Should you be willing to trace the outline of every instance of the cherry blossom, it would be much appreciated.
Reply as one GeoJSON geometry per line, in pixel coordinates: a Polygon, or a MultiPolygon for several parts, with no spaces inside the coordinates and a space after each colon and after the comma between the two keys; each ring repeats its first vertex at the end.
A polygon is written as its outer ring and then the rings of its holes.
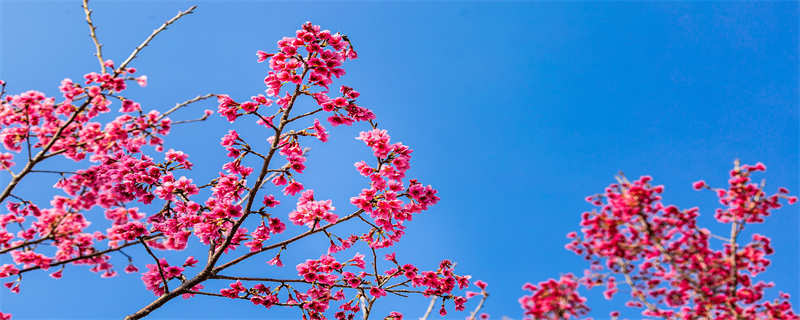
{"type": "Polygon", "coordinates": [[[719,223],[730,224],[730,234],[726,237],[714,234],[696,223],[701,211],[696,207],[683,209],[662,202],[663,186],[651,185],[652,177],[645,176],[633,181],[620,177],[618,182],[607,187],[604,193],[588,197],[587,201],[596,207],[593,211],[582,213],[581,233],[571,232],[566,236],[571,240],[565,247],[590,261],[590,267],[581,279],[569,274],[558,279],[524,287],[533,294],[521,298],[520,303],[527,316],[534,318],[563,318],[574,317],[587,313],[586,299],[580,296],[577,289],[581,284],[587,288],[603,285],[605,299],[612,299],[620,290],[616,279],[621,277],[628,288],[627,307],[641,309],[642,316],[669,319],[798,319],[792,308],[787,294],[781,292],[775,300],[766,300],[766,290],[776,285],[756,278],[771,264],[768,256],[774,253],[769,237],[754,233],[747,239],[744,234],[746,226],[762,222],[781,206],[781,198],[791,205],[796,201],[786,188],[779,188],[777,193],[767,194],[764,183],[754,183],[752,175],[766,170],[765,164],[743,165],[737,161],[731,171],[727,188],[713,188],[700,179],[691,186],[697,190],[707,189],[715,192],[721,206],[713,215],[719,223]]]}
{"type": "MultiPolygon", "coordinates": [[[[0,266],[0,277],[12,292],[22,292],[24,274],[45,269],[53,280],[64,277],[63,269],[84,266],[106,278],[138,274],[145,289],[154,294],[154,300],[126,318],[141,319],[178,296],[187,299],[200,295],[247,301],[250,306],[295,308],[304,319],[353,319],[357,313],[365,319],[387,295],[418,295],[442,301],[440,312],[465,310],[469,298],[470,276],[456,274],[453,261],[444,260],[433,271],[400,261],[393,252],[382,254],[389,258],[379,260],[377,251],[395,246],[406,232],[406,222],[438,202],[436,189],[406,176],[412,164],[411,147],[391,140],[388,130],[377,127],[375,113],[358,102],[362,94],[350,86],[333,84],[345,75],[345,64],[358,56],[349,37],[306,22],[293,36],[281,39],[273,50],[256,52],[257,62],[265,63],[264,93],[245,98],[226,94],[205,94],[178,104],[167,110],[155,110],[126,92],[131,81],[144,88],[150,79],[129,65],[133,58],[118,63],[103,58],[86,0],[84,6],[101,71],[87,73],[80,82],[65,78],[59,85],[60,96],[54,98],[32,90],[5,97],[5,81],[0,96],[0,167],[12,175],[0,198],[7,211],[0,214],[0,254],[9,254],[13,263],[0,266]],[[333,206],[333,200],[314,197],[325,193],[323,185],[313,189],[305,176],[311,143],[325,144],[335,137],[320,121],[325,118],[334,128],[340,125],[363,125],[358,138],[376,158],[357,160],[355,176],[365,177],[363,190],[355,191],[349,203],[333,206]],[[172,145],[168,135],[180,125],[203,122],[215,113],[238,128],[251,123],[262,130],[258,139],[246,138],[234,130],[219,133],[221,150],[226,156],[211,180],[203,182],[192,159],[206,156],[186,153],[172,145]],[[297,277],[282,279],[245,275],[228,275],[231,267],[243,261],[260,259],[275,269],[291,263],[297,271],[297,277]],[[54,186],[50,203],[32,202],[14,191],[21,180],[32,174],[51,174],[54,186]],[[283,261],[281,254],[302,238],[320,239],[324,255],[302,261],[283,261]],[[216,111],[205,110],[200,118],[172,121],[175,112],[189,105],[216,100],[216,111]],[[47,170],[48,159],[61,156],[74,162],[77,169],[70,171],[47,170]],[[207,258],[185,255],[189,247],[205,247],[207,258]],[[295,201],[277,200],[275,194],[297,199],[293,210],[280,204],[295,201]],[[336,228],[346,222],[357,228],[336,228]],[[89,226],[105,223],[108,227],[97,229],[89,226]],[[295,105],[302,98],[312,105],[295,105]],[[218,283],[226,287],[208,291],[218,283]],[[275,236],[290,231],[288,237],[275,236]]],[[[166,22],[132,52],[134,57],[168,26],[194,10],[194,6],[166,22]]],[[[485,300],[486,284],[475,282],[485,300]]],[[[392,312],[387,318],[402,319],[402,313],[392,312]]]]}

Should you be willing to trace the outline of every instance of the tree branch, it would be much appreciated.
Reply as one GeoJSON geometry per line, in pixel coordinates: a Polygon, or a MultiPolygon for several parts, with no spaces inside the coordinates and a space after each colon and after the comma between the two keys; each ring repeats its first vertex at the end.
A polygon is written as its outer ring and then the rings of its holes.
{"type": "Polygon", "coordinates": [[[144,239],[142,237],[138,237],[141,243],[144,247],[149,255],[154,259],[158,268],[162,281],[164,284],[164,293],[162,294],[166,294],[169,290],[166,278],[159,260],[152,251],[146,243],[144,239]]]}
{"type": "Polygon", "coordinates": [[[228,262],[213,269],[213,273],[215,274],[252,256],[262,252],[285,246],[296,241],[306,237],[312,234],[320,232],[327,229],[340,223],[351,219],[364,212],[363,210],[358,210],[353,213],[338,220],[334,223],[325,226],[312,231],[310,230],[306,232],[289,239],[263,248],[259,250],[254,252],[250,252],[228,262]]]}
{"type": "Polygon", "coordinates": [[[432,311],[436,301],[439,298],[437,297],[433,297],[430,302],[427,308],[425,314],[418,320],[427,320],[428,317],[432,311]]]}
{"type": "Polygon", "coordinates": [[[46,158],[46,154],[58,140],[60,136],[68,126],[72,124],[80,113],[90,104],[90,100],[87,99],[77,110],[72,113],[70,117],[63,125],[58,128],[51,139],[34,157],[27,162],[25,167],[17,174],[12,174],[12,179],[0,195],[0,204],[4,201],[14,189],[22,179],[25,176],[32,170],[37,163],[46,158]]]}
{"type": "MultiPolygon", "coordinates": [[[[53,267],[68,263],[91,258],[109,253],[111,252],[118,251],[124,248],[135,245],[140,243],[136,241],[134,242],[129,242],[117,247],[95,252],[91,254],[60,261],[50,264],[50,267],[53,267]]],[[[31,267],[20,270],[19,274],[35,270],[42,269],[38,266],[31,267]]],[[[149,240],[157,238],[163,236],[162,234],[157,234],[145,238],[149,240]]]]}
{"type": "Polygon", "coordinates": [[[127,59],[120,64],[115,72],[115,76],[120,74],[131,61],[140,53],[143,48],[147,46],[152,39],[161,32],[167,29],[168,26],[174,23],[178,20],[184,16],[192,13],[198,6],[194,5],[184,11],[180,11],[177,15],[163,23],[160,27],[156,29],[138,46],[134,50],[128,57],[127,59]]]}
{"type": "Polygon", "coordinates": [[[82,6],[84,10],[86,21],[89,27],[89,34],[95,46],[96,50],[95,56],[96,56],[99,62],[101,69],[101,73],[106,73],[105,64],[102,55],[102,44],[100,44],[98,40],[95,32],[96,28],[93,23],[91,16],[93,11],[89,9],[88,4],[88,0],[82,0],[82,6]]]}
{"type": "Polygon", "coordinates": [[[484,303],[488,297],[488,293],[487,292],[483,292],[483,296],[482,298],[476,307],[470,314],[470,316],[466,319],[471,320],[475,320],[477,315],[477,314],[482,307],[484,303]]]}
{"type": "Polygon", "coordinates": [[[177,104],[173,107],[158,117],[156,121],[157,122],[166,117],[177,110],[190,104],[216,96],[216,94],[211,93],[204,95],[200,95],[196,97],[183,102],[177,104]]]}

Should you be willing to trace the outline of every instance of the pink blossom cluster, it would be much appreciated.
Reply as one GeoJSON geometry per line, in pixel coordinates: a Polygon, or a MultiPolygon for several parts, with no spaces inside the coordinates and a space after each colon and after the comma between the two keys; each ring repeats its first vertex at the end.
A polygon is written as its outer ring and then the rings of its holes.
{"type": "Polygon", "coordinates": [[[305,225],[312,228],[321,221],[326,221],[329,223],[335,223],[338,218],[338,216],[331,211],[336,210],[332,205],[331,200],[317,201],[314,200],[314,191],[309,189],[304,192],[297,202],[297,208],[289,214],[289,218],[294,224],[301,225],[305,225]]]}
{"type": "Polygon", "coordinates": [[[157,296],[161,295],[165,293],[165,280],[168,281],[174,278],[178,278],[182,275],[184,268],[177,266],[170,266],[167,260],[162,258],[158,261],[158,265],[152,264],[146,264],[147,271],[142,274],[142,280],[144,283],[146,288],[151,291],[157,296]]]}
{"type": "MultiPolygon", "coordinates": [[[[18,95],[9,95],[0,101],[0,124],[2,128],[0,136],[6,149],[13,152],[20,152],[24,144],[29,144],[31,148],[46,148],[50,153],[41,156],[53,156],[62,153],[65,157],[78,161],[92,154],[105,154],[122,150],[134,152],[140,149],[143,145],[150,144],[160,148],[163,141],[157,135],[167,135],[171,127],[171,119],[160,116],[157,111],[133,115],[129,112],[142,111],[138,104],[118,95],[126,88],[127,75],[135,72],[135,68],[128,68],[117,74],[104,74],[90,73],[85,76],[86,81],[82,84],[75,83],[69,79],[63,80],[59,88],[64,101],[56,102],[56,98],[46,97],[42,92],[28,91],[18,95]],[[104,125],[100,122],[92,121],[100,115],[111,111],[112,97],[121,100],[122,114],[104,125]]],[[[3,153],[3,158],[10,162],[9,153],[3,153]]]]}
{"type": "MultiPolygon", "coordinates": [[[[326,319],[325,312],[329,310],[332,303],[337,303],[339,311],[334,314],[334,319],[353,319],[361,309],[359,302],[362,297],[373,301],[387,296],[387,293],[405,293],[412,292],[390,284],[394,279],[403,280],[396,283],[412,283],[412,287],[424,287],[425,291],[420,291],[424,296],[439,297],[444,300],[453,300],[455,310],[462,312],[468,299],[477,296],[488,296],[485,290],[487,285],[482,281],[477,281],[473,284],[479,288],[481,292],[467,292],[465,296],[453,295],[456,289],[464,289],[470,286],[469,276],[461,276],[454,274],[453,263],[447,260],[442,261],[437,270],[418,272],[418,268],[410,264],[398,265],[394,252],[386,256],[385,260],[390,262],[396,266],[380,274],[370,274],[366,269],[365,255],[355,254],[351,259],[341,262],[329,255],[324,255],[317,259],[310,259],[295,266],[300,279],[289,282],[276,279],[241,278],[220,290],[220,295],[234,299],[248,299],[254,304],[269,308],[276,305],[301,307],[307,319],[326,319]],[[243,280],[281,283],[274,289],[264,283],[258,283],[249,288],[243,284],[243,280]],[[300,290],[295,284],[309,284],[306,290],[300,290]],[[358,294],[348,298],[350,289],[358,294]],[[279,297],[281,291],[285,291],[285,299],[279,297]]],[[[387,317],[402,320],[402,313],[394,312],[387,317]]],[[[442,316],[448,315],[443,303],[439,311],[442,316]]]]}
{"type": "MultiPolygon", "coordinates": [[[[145,86],[148,80],[145,76],[134,77],[135,69],[127,67],[130,59],[117,67],[109,60],[102,63],[102,73],[88,73],[82,85],[65,78],[60,87],[62,98],[56,99],[35,91],[5,97],[5,81],[0,94],[0,137],[7,152],[0,152],[0,168],[10,172],[12,179],[0,198],[9,212],[0,214],[0,254],[9,253],[14,263],[0,266],[0,278],[10,278],[5,286],[18,293],[24,273],[57,267],[50,277],[60,279],[66,266],[86,265],[106,278],[118,275],[113,266],[124,257],[126,273],[140,273],[145,288],[153,293],[159,306],[178,296],[186,298],[201,295],[247,300],[256,305],[298,307],[304,319],[327,319],[329,310],[335,319],[352,319],[360,312],[368,314],[376,301],[390,294],[416,294],[442,300],[441,315],[446,315],[445,302],[452,302],[456,311],[465,310],[469,297],[487,297],[485,282],[475,282],[480,292],[457,293],[470,287],[469,276],[456,275],[453,262],[444,259],[437,270],[423,271],[412,264],[399,264],[392,253],[386,259],[392,267],[382,269],[374,251],[395,245],[406,231],[405,222],[438,202],[437,190],[406,177],[411,165],[411,148],[399,142],[392,142],[388,131],[377,127],[375,113],[357,103],[361,93],[342,84],[334,94],[330,92],[334,79],[345,75],[344,62],[358,57],[348,37],[307,23],[292,37],[281,38],[274,53],[258,51],[258,62],[268,61],[265,93],[242,99],[222,94],[199,96],[164,112],[150,111],[124,94],[129,80],[145,86]],[[357,136],[374,154],[376,163],[356,162],[357,171],[368,179],[366,188],[350,199],[356,210],[348,214],[337,212],[331,199],[315,199],[315,192],[300,181],[307,165],[309,137],[324,143],[333,137],[317,116],[324,115],[333,127],[366,123],[370,127],[357,136]],[[168,117],[178,109],[207,98],[217,99],[217,114],[240,127],[250,121],[266,131],[266,146],[249,143],[235,130],[230,130],[219,139],[228,157],[212,180],[199,182],[189,155],[177,149],[164,150],[164,137],[178,124],[205,120],[212,112],[207,109],[201,119],[173,121],[168,117]],[[278,251],[267,263],[281,268],[281,254],[291,243],[315,234],[325,235],[327,254],[296,264],[297,278],[281,279],[224,276],[229,267],[267,251],[278,251]],[[57,176],[50,205],[39,204],[11,192],[26,175],[42,173],[57,176]],[[209,255],[202,264],[190,255],[183,265],[170,265],[161,251],[182,251],[191,246],[205,246],[209,255]],[[42,169],[47,159],[60,155],[76,162],[77,170],[67,171],[42,169]],[[372,253],[372,260],[358,252],[345,261],[333,257],[361,244],[372,253]],[[300,194],[295,207],[287,216],[275,194],[291,197],[300,194]],[[208,281],[235,280],[218,293],[203,291],[208,281]],[[346,221],[363,222],[364,229],[342,233],[335,226],[346,221]],[[141,273],[137,267],[140,258],[125,253],[134,249],[152,260],[141,273]],[[303,228],[287,239],[274,236],[287,231],[286,219],[303,228]],[[303,97],[312,102],[311,110],[302,110],[294,103],[303,97]],[[91,210],[101,210],[102,215],[87,214],[91,210]],[[246,287],[244,281],[260,282],[246,287]],[[250,165],[261,161],[260,169],[250,165]]],[[[128,317],[138,320],[154,310],[144,307],[128,317]]],[[[402,314],[393,311],[388,318],[402,319],[402,314]]]]}
{"type": "Polygon", "coordinates": [[[545,284],[550,288],[566,280],[568,285],[559,293],[525,296],[520,301],[522,308],[538,319],[545,312],[568,312],[561,307],[572,305],[583,311],[587,310],[576,290],[579,283],[587,287],[604,286],[604,296],[609,300],[619,291],[616,277],[623,277],[629,288],[628,307],[642,309],[642,316],[670,319],[800,319],[793,311],[787,294],[780,293],[778,299],[766,300],[765,290],[774,286],[773,282],[765,282],[755,278],[770,265],[769,255],[773,254],[769,237],[753,233],[747,243],[743,234],[747,225],[761,222],[780,206],[781,197],[791,204],[798,199],[788,195],[788,189],[780,188],[774,195],[764,192],[764,185],[752,182],[752,174],[767,169],[763,164],[741,165],[737,162],[731,173],[727,188],[713,189],[703,181],[694,182],[694,189],[706,188],[714,190],[722,207],[716,211],[715,217],[719,223],[730,224],[730,235],[723,237],[697,225],[699,208],[680,209],[676,206],[663,204],[661,195],[665,187],[650,185],[651,177],[645,176],[632,182],[623,178],[606,188],[605,193],[586,198],[597,209],[582,215],[582,235],[574,232],[567,235],[571,240],[565,247],[592,262],[584,277],[578,279],[572,276],[540,284],[539,288],[530,287],[531,291],[543,290],[545,284]]]}
{"type": "Polygon", "coordinates": [[[524,312],[525,320],[542,319],[567,319],[576,318],[586,314],[589,310],[585,304],[586,299],[578,294],[577,290],[580,284],[578,278],[571,274],[565,274],[557,280],[553,279],[541,282],[537,285],[526,283],[522,288],[531,292],[531,294],[522,297],[518,300],[524,312]]]}

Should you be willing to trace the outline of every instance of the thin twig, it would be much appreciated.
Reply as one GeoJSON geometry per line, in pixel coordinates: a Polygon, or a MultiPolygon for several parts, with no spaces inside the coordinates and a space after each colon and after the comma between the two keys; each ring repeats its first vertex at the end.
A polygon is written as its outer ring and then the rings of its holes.
{"type": "MultiPolygon", "coordinates": [[[[737,250],[738,252],[737,243],[737,238],[740,230],[738,221],[735,217],[731,225],[729,244],[730,246],[730,272],[729,277],[731,282],[729,292],[729,298],[734,299],[736,298],[736,289],[738,285],[737,250]]],[[[733,314],[735,319],[740,319],[734,302],[728,301],[727,303],[730,310],[733,314]]]]}
{"type": "Polygon", "coordinates": [[[216,273],[259,253],[267,251],[273,249],[285,246],[291,243],[315,233],[320,232],[340,223],[353,218],[360,214],[364,212],[364,210],[358,210],[353,213],[338,220],[335,223],[329,224],[313,231],[310,230],[306,232],[289,239],[263,248],[257,251],[250,252],[228,262],[213,269],[213,273],[216,273]]]}
{"type": "MultiPolygon", "coordinates": [[[[129,242],[117,247],[95,252],[95,253],[64,260],[52,263],[48,266],[53,267],[72,262],[82,260],[88,259],[108,253],[116,251],[130,246],[140,244],[136,241],[134,242],[129,242]]],[[[41,267],[37,266],[33,266],[28,268],[20,270],[19,273],[20,274],[31,271],[41,269],[41,267]]],[[[145,238],[149,240],[157,238],[163,236],[162,234],[157,234],[145,238]]]]}
{"type": "Polygon", "coordinates": [[[96,35],[96,28],[93,23],[91,16],[93,10],[90,10],[88,6],[88,0],[83,0],[82,6],[84,10],[86,21],[89,27],[89,34],[95,46],[96,50],[95,56],[96,56],[99,62],[101,69],[101,73],[106,73],[105,64],[102,55],[102,46],[99,42],[96,35]]]}
{"type": "Polygon", "coordinates": [[[372,253],[373,259],[373,263],[374,275],[376,280],[376,284],[378,287],[382,287],[381,281],[377,269],[377,256],[374,248],[372,247],[370,247],[372,253]]]}
{"type": "Polygon", "coordinates": [[[205,121],[208,117],[208,115],[204,115],[203,117],[195,119],[185,120],[181,120],[173,122],[172,121],[172,125],[176,125],[183,124],[198,122],[205,121]]]}
{"type": "Polygon", "coordinates": [[[168,287],[167,279],[166,278],[159,260],[152,251],[146,243],[142,236],[139,239],[141,243],[144,247],[149,255],[154,259],[158,268],[162,281],[164,284],[164,294],[165,294],[170,291],[168,287]]]}
{"type": "Polygon", "coordinates": [[[482,307],[484,303],[488,297],[488,293],[484,291],[482,295],[484,296],[482,298],[476,307],[471,313],[470,316],[466,319],[471,320],[475,320],[477,315],[479,311],[482,307]]]}
{"type": "MultiPolygon", "coordinates": [[[[196,97],[183,102],[177,104],[157,118],[156,121],[157,122],[166,117],[172,113],[183,107],[192,103],[207,99],[216,96],[216,94],[210,93],[205,95],[200,95],[196,97]]],[[[207,116],[202,117],[206,119],[207,116]]]]}
{"type": "MultiPolygon", "coordinates": [[[[647,301],[644,293],[636,287],[630,273],[627,269],[625,263],[620,259],[616,260],[618,264],[625,279],[625,281],[632,290],[632,295],[637,297],[646,307],[652,311],[657,311],[656,306],[647,301]]],[[[663,317],[666,319],[666,316],[663,317]]]]}
{"type": "Polygon", "coordinates": [[[50,235],[46,236],[48,237],[45,237],[35,240],[27,242],[22,243],[17,245],[0,250],[0,254],[2,254],[6,253],[10,251],[16,250],[26,246],[31,245],[37,244],[50,239],[50,235]]]}
{"type": "Polygon", "coordinates": [[[276,279],[272,278],[250,277],[229,276],[221,275],[215,275],[209,278],[214,279],[230,280],[247,281],[251,281],[274,282],[279,282],[283,283],[287,282],[306,283],[314,283],[301,279],[276,279]]]}
{"type": "Polygon", "coordinates": [[[290,119],[289,118],[289,122],[293,122],[294,121],[317,113],[323,110],[322,108],[318,108],[318,109],[296,116],[290,119]]]}
{"type": "Polygon", "coordinates": [[[25,109],[26,131],[26,144],[27,150],[28,160],[29,162],[32,158],[32,154],[31,147],[32,147],[30,137],[30,114],[29,107],[26,103],[25,109]]]}
{"type": "MultiPolygon", "coordinates": [[[[209,292],[198,291],[188,290],[184,290],[186,291],[182,291],[182,293],[191,294],[196,294],[217,297],[232,298],[221,294],[209,292]]],[[[290,307],[296,307],[300,304],[277,303],[272,304],[275,306],[290,307]]],[[[242,297],[237,297],[239,296],[233,298],[237,299],[250,301],[250,298],[242,297]]]]}
{"type": "Polygon", "coordinates": [[[115,76],[120,74],[131,61],[140,53],[143,48],[147,46],[152,39],[161,32],[167,29],[167,27],[175,22],[184,16],[192,13],[198,6],[194,5],[184,11],[181,11],[175,16],[164,23],[158,28],[153,31],[140,45],[135,48],[133,52],[129,55],[127,59],[120,64],[115,72],[115,76]]]}
{"type": "Polygon", "coordinates": [[[47,170],[31,170],[28,172],[35,173],[51,173],[63,175],[64,174],[78,174],[77,172],[65,171],[47,170]]]}
{"type": "Polygon", "coordinates": [[[425,313],[419,320],[427,320],[428,317],[433,309],[433,308],[438,297],[433,297],[430,302],[428,307],[425,313]]]}

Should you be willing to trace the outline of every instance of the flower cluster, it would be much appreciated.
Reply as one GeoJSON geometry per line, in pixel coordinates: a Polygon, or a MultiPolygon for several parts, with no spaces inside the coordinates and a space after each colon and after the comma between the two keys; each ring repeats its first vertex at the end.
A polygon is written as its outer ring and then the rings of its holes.
{"type": "MultiPolygon", "coordinates": [[[[774,253],[768,237],[752,233],[750,242],[739,244],[747,224],[763,222],[773,210],[781,207],[780,198],[786,199],[789,204],[796,202],[796,197],[787,196],[789,190],[782,188],[771,196],[764,191],[764,185],[751,182],[751,174],[767,169],[763,164],[741,165],[737,162],[730,175],[727,188],[712,189],[703,181],[694,182],[694,189],[708,188],[715,191],[723,207],[716,211],[715,218],[721,223],[730,224],[730,234],[726,237],[713,234],[710,230],[697,226],[698,208],[680,209],[676,206],[662,204],[663,186],[651,186],[651,178],[646,176],[631,182],[624,178],[606,188],[605,193],[587,198],[598,209],[582,214],[582,235],[574,232],[567,235],[571,240],[565,247],[592,262],[591,267],[580,280],[571,276],[561,279],[558,293],[544,294],[551,302],[533,296],[523,297],[520,302],[525,310],[538,319],[542,312],[565,312],[564,305],[551,301],[573,301],[572,305],[584,311],[583,299],[574,293],[579,283],[589,288],[600,285],[605,286],[604,296],[609,300],[619,291],[614,275],[623,277],[631,288],[627,306],[642,309],[642,316],[675,319],[713,318],[718,319],[798,319],[788,300],[788,295],[782,293],[777,301],[765,301],[765,290],[775,285],[755,279],[770,263],[768,256],[774,253]]],[[[552,280],[530,290],[550,290],[560,282],[552,280]]]]}
{"type": "MultiPolygon", "coordinates": [[[[334,79],[345,75],[344,63],[358,56],[348,37],[306,22],[294,36],[280,39],[275,52],[257,52],[258,62],[268,62],[265,92],[243,99],[223,94],[211,94],[188,100],[167,111],[145,111],[146,107],[123,94],[131,80],[145,87],[147,76],[134,77],[135,69],[108,61],[102,62],[102,72],[87,74],[82,85],[67,79],[60,84],[61,100],[33,91],[5,97],[5,83],[0,83],[0,137],[7,152],[0,152],[0,169],[12,172],[11,182],[0,198],[9,212],[0,213],[0,254],[9,253],[14,263],[0,266],[0,278],[14,278],[5,285],[14,292],[19,292],[23,273],[57,267],[50,277],[60,279],[66,266],[86,265],[106,278],[116,276],[114,255],[126,258],[125,273],[140,273],[145,288],[155,294],[160,305],[178,296],[189,298],[198,294],[244,300],[268,308],[275,306],[299,307],[305,319],[326,319],[331,312],[336,319],[353,319],[358,312],[370,313],[374,303],[390,294],[417,294],[442,300],[441,314],[446,315],[445,302],[451,302],[457,311],[465,310],[469,297],[487,297],[485,282],[474,282],[481,291],[456,294],[470,286],[470,276],[456,275],[453,263],[445,259],[436,270],[424,271],[412,264],[399,264],[393,254],[386,256],[392,267],[382,270],[375,250],[395,245],[405,232],[404,222],[438,202],[437,190],[407,177],[411,164],[411,147],[392,140],[387,130],[378,128],[374,112],[358,103],[360,92],[346,85],[333,86],[334,79]],[[355,168],[367,179],[365,188],[349,200],[356,210],[350,214],[337,213],[331,200],[316,200],[314,191],[300,181],[307,167],[310,142],[328,143],[334,136],[323,124],[324,119],[332,126],[369,124],[356,138],[369,147],[377,162],[356,161],[355,168]],[[268,133],[260,146],[231,129],[219,139],[227,157],[213,180],[200,182],[194,174],[198,170],[188,154],[175,149],[164,150],[164,137],[178,124],[205,120],[214,112],[206,110],[201,119],[174,121],[167,117],[180,108],[207,98],[216,98],[218,115],[240,128],[250,122],[268,133]],[[281,253],[294,242],[317,233],[327,236],[327,254],[296,264],[297,278],[285,279],[222,276],[228,268],[261,253],[275,249],[269,264],[282,267],[281,253]],[[57,174],[56,193],[47,207],[11,193],[22,178],[35,172],[57,174]],[[183,265],[170,265],[159,251],[183,251],[190,246],[205,245],[209,256],[194,274],[190,268],[200,261],[190,256],[183,265]],[[77,162],[73,171],[40,170],[47,159],[60,155],[77,162]],[[141,273],[133,257],[122,250],[144,250],[153,261],[141,273]],[[364,222],[362,229],[338,236],[335,226],[346,221],[364,222]],[[337,257],[357,245],[372,252],[371,271],[366,256],[355,252],[349,260],[337,257]],[[275,193],[290,198],[299,195],[294,210],[286,215],[275,193]],[[235,280],[217,293],[203,291],[206,281],[235,280]],[[101,209],[107,223],[92,233],[87,230],[97,219],[86,212],[101,209]],[[286,218],[299,233],[283,240],[275,236],[287,230],[286,218]],[[301,110],[296,101],[306,97],[311,103],[311,110],[301,110]],[[260,168],[251,166],[252,162],[261,162],[260,168]],[[247,281],[261,282],[248,287],[247,281]],[[118,115],[99,117],[117,111],[118,115]]],[[[129,317],[138,320],[154,310],[145,307],[129,317]]],[[[402,319],[402,314],[393,311],[387,318],[402,319]]]]}
{"type": "Polygon", "coordinates": [[[146,288],[151,291],[157,296],[159,296],[167,292],[165,289],[165,281],[175,278],[179,278],[183,275],[184,268],[179,266],[170,266],[167,260],[162,258],[158,262],[158,264],[146,264],[147,271],[143,273],[141,278],[144,283],[146,288]]]}
{"type": "MultiPolygon", "coordinates": [[[[317,259],[309,259],[295,267],[300,278],[295,280],[241,278],[252,281],[273,282],[279,285],[273,288],[264,283],[258,283],[249,288],[239,280],[232,283],[226,288],[220,290],[220,295],[235,299],[248,299],[254,304],[269,308],[276,305],[299,306],[304,312],[308,319],[326,319],[325,312],[329,310],[332,303],[339,303],[338,310],[334,315],[334,319],[353,319],[356,313],[361,312],[360,299],[368,299],[373,302],[384,297],[389,293],[402,294],[414,292],[397,287],[410,282],[413,287],[424,287],[423,295],[453,301],[455,310],[463,311],[469,298],[480,296],[486,297],[486,282],[476,280],[474,284],[481,292],[467,291],[465,296],[454,295],[456,289],[465,289],[470,286],[469,277],[454,274],[453,264],[447,260],[442,261],[437,270],[418,272],[418,268],[410,264],[399,265],[394,254],[387,255],[385,260],[392,262],[395,266],[380,274],[370,274],[366,269],[365,255],[357,254],[350,259],[341,262],[329,255],[324,255],[317,259]],[[300,289],[301,284],[307,284],[305,291],[300,289]],[[357,294],[348,299],[351,290],[357,294]]],[[[394,312],[388,316],[395,319],[402,319],[402,314],[394,312]]],[[[440,310],[440,315],[445,316],[447,312],[443,303],[440,310]]]]}
{"type": "Polygon", "coordinates": [[[294,224],[301,225],[305,225],[311,228],[315,227],[320,221],[326,221],[329,223],[335,223],[339,216],[331,212],[336,209],[332,205],[331,200],[317,201],[314,200],[314,191],[309,189],[304,192],[297,202],[297,208],[289,214],[289,218],[294,224]]]}
{"type": "Polygon", "coordinates": [[[542,319],[565,319],[576,318],[586,314],[589,310],[585,303],[586,299],[578,294],[577,290],[579,286],[579,279],[571,274],[562,275],[559,280],[552,279],[541,282],[537,285],[526,283],[522,288],[531,292],[531,294],[522,297],[518,300],[524,312],[525,320],[542,319]]]}

